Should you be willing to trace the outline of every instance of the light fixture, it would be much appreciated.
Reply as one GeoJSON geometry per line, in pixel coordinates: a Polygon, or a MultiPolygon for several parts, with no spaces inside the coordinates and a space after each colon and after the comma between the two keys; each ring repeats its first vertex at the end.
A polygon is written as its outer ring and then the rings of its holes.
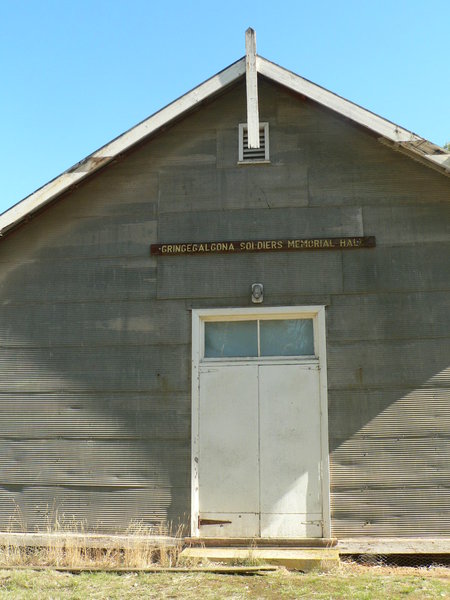
{"type": "Polygon", "coordinates": [[[261,283],[253,283],[251,287],[252,294],[251,299],[253,303],[262,303],[263,301],[263,284],[261,283]]]}

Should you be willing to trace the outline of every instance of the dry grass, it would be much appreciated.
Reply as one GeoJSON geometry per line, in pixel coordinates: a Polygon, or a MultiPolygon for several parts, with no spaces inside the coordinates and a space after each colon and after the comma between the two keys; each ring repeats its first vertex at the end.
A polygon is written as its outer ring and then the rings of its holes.
{"type": "Polygon", "coordinates": [[[366,567],[358,565],[346,564],[330,573],[312,573],[304,574],[280,570],[272,574],[247,576],[189,573],[128,574],[122,575],[110,573],[84,573],[76,575],[54,571],[34,572],[30,570],[22,571],[0,571],[0,598],[20,598],[24,600],[51,598],[60,600],[71,599],[118,599],[123,600],[140,598],[194,600],[291,600],[298,599],[321,600],[396,600],[403,598],[410,600],[442,600],[450,597],[450,570],[443,568],[422,569],[404,568],[366,567]]]}
{"type": "Polygon", "coordinates": [[[252,567],[257,567],[266,564],[262,559],[257,557],[255,551],[257,548],[256,540],[254,540],[252,544],[249,546],[246,558],[237,559],[232,563],[237,566],[252,567]]]}
{"type": "MultiPolygon", "coordinates": [[[[113,569],[130,568],[140,569],[157,565],[161,567],[173,567],[179,564],[182,547],[183,531],[181,525],[173,533],[172,526],[151,527],[137,522],[131,523],[126,532],[119,536],[102,536],[105,540],[98,538],[93,548],[91,533],[87,533],[83,524],[73,518],[67,518],[54,512],[44,531],[38,532],[46,542],[38,546],[23,546],[19,538],[16,542],[11,535],[8,543],[0,547],[0,567],[43,567],[88,569],[93,568],[113,569]]],[[[27,530],[20,518],[20,514],[17,510],[11,519],[10,533],[16,533],[27,530]]]]}
{"type": "Polygon", "coordinates": [[[130,568],[141,569],[157,565],[161,567],[171,567],[179,565],[179,556],[181,552],[181,541],[172,546],[160,541],[155,542],[151,538],[144,540],[140,537],[129,536],[126,542],[121,547],[91,548],[83,540],[76,536],[62,536],[53,542],[51,538],[46,546],[36,547],[23,547],[12,542],[0,549],[0,567],[47,567],[84,569],[88,570],[94,568],[113,569],[130,568]]]}
{"type": "MultiPolygon", "coordinates": [[[[20,598],[24,600],[54,598],[59,600],[88,598],[133,599],[142,597],[159,599],[176,598],[183,600],[261,599],[380,600],[406,598],[410,600],[441,600],[450,597],[450,569],[442,567],[424,568],[387,567],[381,564],[366,566],[354,563],[344,563],[330,573],[313,573],[303,574],[282,570],[261,576],[226,575],[193,573],[138,573],[117,574],[105,572],[72,574],[58,572],[57,568],[69,568],[87,571],[91,569],[142,569],[155,567],[198,566],[196,561],[186,564],[180,560],[183,532],[180,527],[174,532],[175,544],[170,545],[164,536],[171,533],[171,527],[149,527],[140,523],[132,523],[119,543],[96,548],[91,547],[92,538],[85,530],[82,524],[72,519],[61,518],[55,513],[45,532],[47,543],[38,547],[27,548],[12,542],[0,548],[0,598],[20,598]],[[33,571],[33,567],[48,567],[44,572],[33,571]]],[[[243,563],[247,566],[259,566],[250,546],[247,557],[243,563]]],[[[21,531],[20,515],[15,514],[14,531],[21,531]]]]}

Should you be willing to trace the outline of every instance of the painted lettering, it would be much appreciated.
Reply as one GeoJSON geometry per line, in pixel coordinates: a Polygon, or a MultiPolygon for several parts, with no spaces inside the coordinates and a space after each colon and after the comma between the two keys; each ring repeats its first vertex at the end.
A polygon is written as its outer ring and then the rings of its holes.
{"type": "Polygon", "coordinates": [[[374,237],[341,237],[339,238],[317,238],[305,239],[305,238],[282,240],[247,240],[236,242],[200,242],[196,243],[190,242],[169,244],[151,245],[151,254],[168,255],[206,253],[232,253],[237,251],[244,252],[266,251],[289,250],[347,249],[370,247],[376,246],[374,237]]]}

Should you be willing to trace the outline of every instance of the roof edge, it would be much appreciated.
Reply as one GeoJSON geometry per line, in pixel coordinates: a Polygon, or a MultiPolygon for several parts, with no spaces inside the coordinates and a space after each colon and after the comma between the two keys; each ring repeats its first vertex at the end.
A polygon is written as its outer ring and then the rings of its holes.
{"type": "MultiPolygon", "coordinates": [[[[0,215],[0,236],[4,235],[25,219],[85,178],[111,162],[114,158],[205,100],[233,83],[246,72],[246,61],[243,57],[215,75],[105,145],[10,208],[0,215]]],[[[316,84],[258,55],[255,60],[258,73],[291,90],[304,96],[377,134],[382,142],[386,142],[391,147],[446,175],[450,175],[450,153],[441,147],[316,84]]]]}
{"type": "Polygon", "coordinates": [[[83,179],[106,165],[119,155],[197,105],[209,97],[230,85],[246,73],[245,56],[237,61],[166,106],[91,154],[4,212],[0,216],[0,236],[4,235],[27,217],[40,209],[83,179]]]}
{"type": "Polygon", "coordinates": [[[257,59],[257,67],[259,73],[298,93],[370,130],[393,143],[397,150],[406,150],[430,165],[445,174],[450,175],[450,153],[443,148],[396,124],[298,75],[260,56],[257,59]]]}

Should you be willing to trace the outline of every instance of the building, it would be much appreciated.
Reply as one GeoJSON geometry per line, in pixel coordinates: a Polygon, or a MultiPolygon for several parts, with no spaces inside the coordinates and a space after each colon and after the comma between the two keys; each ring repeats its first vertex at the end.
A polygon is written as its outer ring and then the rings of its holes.
{"type": "Polygon", "coordinates": [[[0,216],[1,327],[0,400],[1,419],[0,528],[42,529],[55,517],[85,522],[91,531],[122,532],[134,521],[157,528],[169,522],[191,525],[191,535],[203,537],[349,538],[362,537],[450,538],[449,501],[449,408],[450,154],[434,144],[258,56],[249,31],[247,55],[69,170],[0,216]]]}

